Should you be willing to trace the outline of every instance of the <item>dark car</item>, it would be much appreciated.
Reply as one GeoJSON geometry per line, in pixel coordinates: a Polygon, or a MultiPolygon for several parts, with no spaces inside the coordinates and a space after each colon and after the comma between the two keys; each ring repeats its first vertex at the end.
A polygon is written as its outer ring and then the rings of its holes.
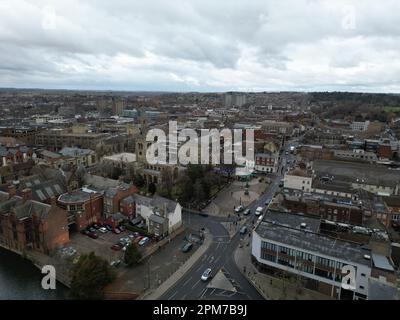
{"type": "Polygon", "coordinates": [[[95,239],[99,238],[98,237],[97,233],[95,232],[90,232],[87,234],[90,238],[95,239]]]}
{"type": "Polygon", "coordinates": [[[110,231],[113,231],[113,228],[109,225],[107,224],[103,226],[105,227],[105,228],[110,231]]]}
{"type": "Polygon", "coordinates": [[[193,245],[192,243],[187,243],[185,244],[184,244],[181,250],[182,252],[186,253],[190,251],[192,249],[193,245]]]}
{"type": "Polygon", "coordinates": [[[240,229],[240,234],[243,235],[247,233],[247,228],[248,227],[244,226],[240,229]]]}
{"type": "Polygon", "coordinates": [[[119,251],[122,249],[122,246],[118,243],[111,246],[111,248],[112,250],[119,251]]]}

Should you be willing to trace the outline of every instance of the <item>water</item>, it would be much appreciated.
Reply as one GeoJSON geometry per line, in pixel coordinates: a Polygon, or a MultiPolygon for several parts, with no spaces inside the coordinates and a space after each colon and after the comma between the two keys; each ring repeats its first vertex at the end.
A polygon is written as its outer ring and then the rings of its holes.
{"type": "Polygon", "coordinates": [[[68,298],[68,288],[57,282],[56,290],[44,290],[41,286],[42,275],[39,269],[34,266],[31,262],[9,251],[0,248],[0,300],[44,300],[49,299],[53,300],[64,299],[68,298]]]}

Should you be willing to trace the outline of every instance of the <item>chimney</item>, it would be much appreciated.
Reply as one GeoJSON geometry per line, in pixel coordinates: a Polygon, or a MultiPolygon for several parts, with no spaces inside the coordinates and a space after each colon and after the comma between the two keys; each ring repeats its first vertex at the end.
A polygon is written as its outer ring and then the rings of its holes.
{"type": "Polygon", "coordinates": [[[27,201],[28,200],[32,200],[32,190],[29,188],[25,188],[27,189],[22,190],[22,198],[23,202],[27,201]]]}
{"type": "Polygon", "coordinates": [[[16,194],[16,187],[15,185],[12,185],[8,186],[8,189],[9,199],[15,196],[16,194]]]}

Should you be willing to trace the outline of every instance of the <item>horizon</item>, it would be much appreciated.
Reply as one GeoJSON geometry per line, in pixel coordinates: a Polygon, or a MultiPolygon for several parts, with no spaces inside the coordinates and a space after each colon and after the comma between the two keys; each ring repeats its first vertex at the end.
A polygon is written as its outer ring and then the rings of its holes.
{"type": "Polygon", "coordinates": [[[400,3],[394,0],[385,0],[386,6],[371,0],[357,1],[338,0],[334,2],[323,0],[285,0],[280,2],[257,0],[247,3],[243,1],[222,2],[204,1],[184,2],[177,0],[167,2],[152,0],[145,3],[127,3],[123,1],[86,1],[80,4],[76,1],[20,0],[0,2],[0,87],[17,88],[42,88],[46,90],[185,92],[333,92],[400,93],[400,60],[398,56],[400,32],[398,27],[400,3]]]}

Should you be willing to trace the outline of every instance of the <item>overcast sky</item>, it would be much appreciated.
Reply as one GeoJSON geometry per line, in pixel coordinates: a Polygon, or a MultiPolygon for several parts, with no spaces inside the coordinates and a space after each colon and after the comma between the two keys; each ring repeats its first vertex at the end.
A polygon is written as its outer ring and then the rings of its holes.
{"type": "Polygon", "coordinates": [[[381,92],[400,92],[400,0],[394,0],[334,0],[243,0],[239,1],[209,0],[158,0],[53,0],[0,0],[0,87],[132,90],[211,91],[238,90],[242,91],[315,90],[335,90],[381,92]]]}

